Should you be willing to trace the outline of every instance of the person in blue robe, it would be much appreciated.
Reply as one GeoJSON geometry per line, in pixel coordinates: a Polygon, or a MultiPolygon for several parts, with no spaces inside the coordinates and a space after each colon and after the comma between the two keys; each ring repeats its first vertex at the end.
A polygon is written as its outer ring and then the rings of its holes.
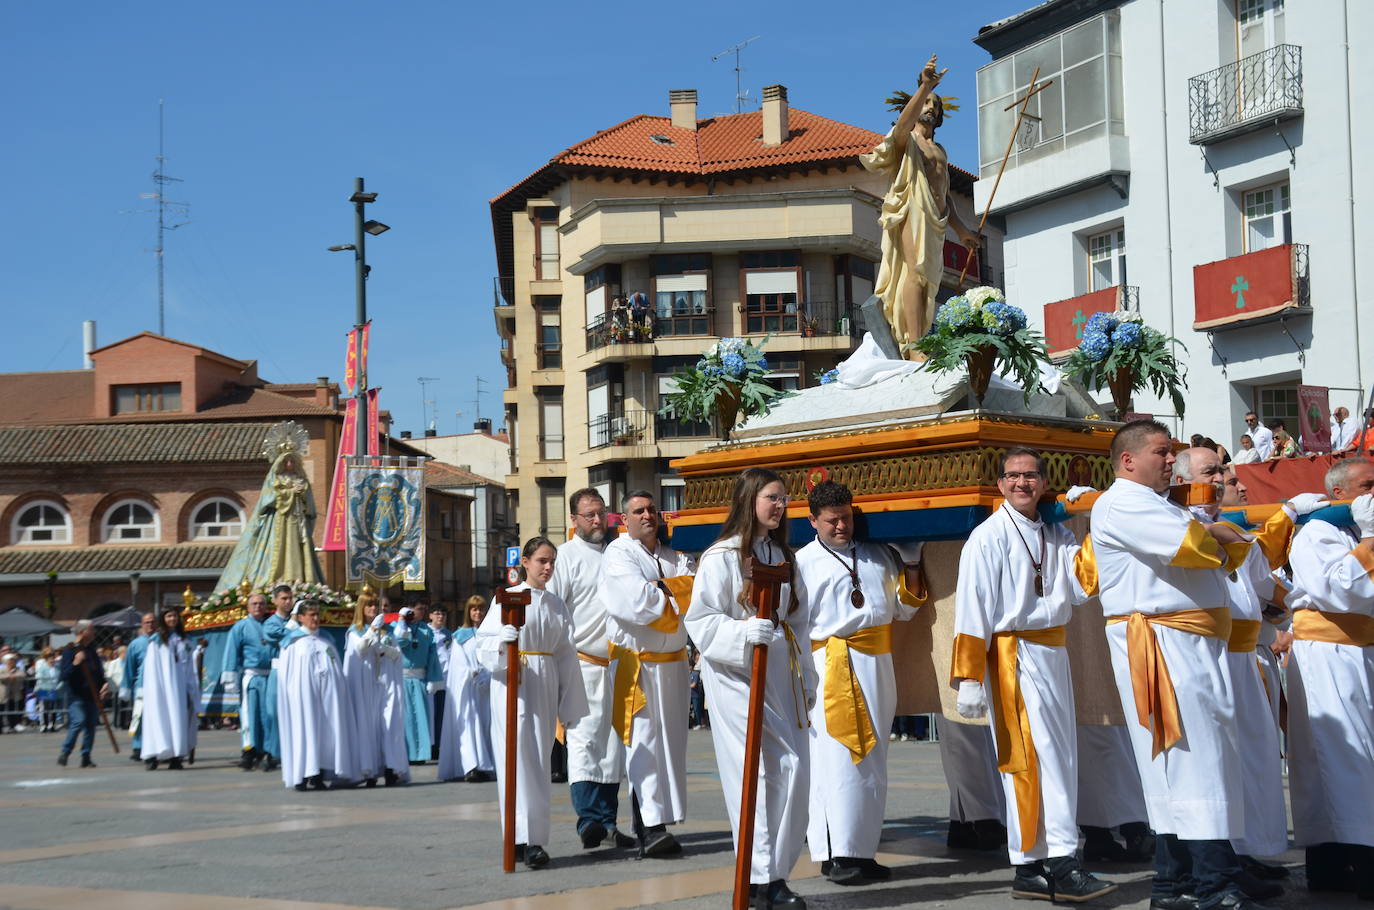
{"type": "Polygon", "coordinates": [[[263,638],[271,650],[270,670],[264,695],[265,706],[264,715],[265,758],[262,765],[264,772],[272,773],[280,768],[280,740],[278,728],[277,696],[279,655],[286,637],[290,631],[291,613],[294,602],[294,592],[292,586],[287,584],[278,584],[272,590],[272,601],[275,611],[263,622],[263,638]]]}
{"type": "Polygon", "coordinates": [[[245,771],[253,770],[267,755],[267,692],[272,662],[277,650],[267,641],[265,625],[271,611],[267,595],[258,591],[248,598],[247,607],[248,615],[233,625],[226,640],[221,671],[221,681],[227,693],[240,695],[240,724],[242,735],[242,752],[240,767],[245,771]]]}
{"type": "Polygon", "coordinates": [[[123,667],[122,678],[120,682],[121,697],[132,701],[134,705],[129,728],[132,735],[131,760],[141,761],[142,731],[141,719],[142,709],[142,672],[148,644],[153,632],[155,619],[153,613],[149,612],[141,615],[140,634],[133,639],[127,647],[123,667]]]}
{"type": "Polygon", "coordinates": [[[434,635],[427,625],[417,619],[416,610],[405,606],[392,626],[392,633],[401,650],[405,695],[405,727],[407,750],[411,763],[420,764],[431,760],[433,742],[431,736],[430,708],[428,695],[444,687],[444,680],[434,635]]]}

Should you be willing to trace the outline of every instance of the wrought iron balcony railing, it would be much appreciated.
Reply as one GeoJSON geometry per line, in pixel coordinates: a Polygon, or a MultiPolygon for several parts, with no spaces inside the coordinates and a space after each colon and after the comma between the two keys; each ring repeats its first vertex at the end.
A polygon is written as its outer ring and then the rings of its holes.
{"type": "Polygon", "coordinates": [[[1212,143],[1276,122],[1301,116],[1303,112],[1302,51],[1301,46],[1282,44],[1192,78],[1189,82],[1190,142],[1197,145],[1212,143]]]}
{"type": "Polygon", "coordinates": [[[623,413],[602,415],[593,418],[588,422],[589,440],[589,449],[615,445],[630,445],[651,444],[653,440],[652,432],[653,426],[652,415],[641,409],[627,409],[623,413]]]}

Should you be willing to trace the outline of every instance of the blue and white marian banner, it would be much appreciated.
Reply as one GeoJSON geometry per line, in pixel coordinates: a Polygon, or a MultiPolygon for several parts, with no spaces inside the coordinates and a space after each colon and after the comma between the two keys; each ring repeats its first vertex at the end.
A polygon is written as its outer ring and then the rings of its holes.
{"type": "Polygon", "coordinates": [[[408,589],[422,589],[425,584],[425,554],[424,458],[356,456],[347,459],[347,585],[353,587],[366,583],[380,591],[400,581],[408,589]]]}

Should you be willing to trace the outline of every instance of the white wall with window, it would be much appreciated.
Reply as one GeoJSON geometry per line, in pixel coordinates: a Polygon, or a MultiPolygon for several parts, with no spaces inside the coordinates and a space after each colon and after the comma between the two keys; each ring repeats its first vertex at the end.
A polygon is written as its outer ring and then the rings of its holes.
{"type": "Polygon", "coordinates": [[[1124,228],[1116,228],[1111,230],[1088,236],[1086,242],[1088,256],[1089,292],[1126,284],[1126,253],[1124,228]]]}
{"type": "Polygon", "coordinates": [[[1244,225],[1244,252],[1253,252],[1292,242],[1292,226],[1291,203],[1289,185],[1287,181],[1280,183],[1243,192],[1242,210],[1244,225]]]}
{"type": "Polygon", "coordinates": [[[536,389],[540,410],[540,459],[545,460],[564,460],[564,435],[563,392],[561,388],[545,388],[536,389]]]}
{"type": "Polygon", "coordinates": [[[109,543],[143,541],[154,541],[160,539],[160,522],[157,510],[144,501],[135,499],[124,499],[107,508],[101,523],[101,540],[109,543]]]}
{"type": "Polygon", "coordinates": [[[559,242],[558,223],[559,209],[555,207],[539,207],[534,210],[532,218],[535,230],[535,278],[539,280],[555,280],[559,279],[559,242]]]}
{"type": "Polygon", "coordinates": [[[219,540],[236,539],[242,535],[244,526],[244,515],[238,504],[228,498],[216,497],[205,501],[196,506],[191,515],[189,531],[189,540],[219,540]]]}
{"type": "Polygon", "coordinates": [[[12,545],[30,545],[67,544],[72,542],[71,518],[68,510],[57,500],[37,500],[27,504],[19,510],[12,521],[10,540],[12,545]]]}

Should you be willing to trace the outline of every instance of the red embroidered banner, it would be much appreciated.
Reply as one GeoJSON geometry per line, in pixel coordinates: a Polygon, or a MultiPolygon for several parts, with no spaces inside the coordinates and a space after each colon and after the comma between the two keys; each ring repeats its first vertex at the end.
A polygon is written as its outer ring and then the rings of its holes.
{"type": "Polygon", "coordinates": [[[1193,326],[1195,330],[1206,330],[1271,315],[1296,305],[1294,245],[1286,244],[1194,267],[1195,320],[1193,326]]]}
{"type": "Polygon", "coordinates": [[[346,549],[346,479],[345,456],[356,450],[356,399],[350,398],[346,400],[343,428],[338,447],[339,451],[334,475],[331,482],[326,514],[323,551],[342,551],[346,549]]]}
{"type": "Polygon", "coordinates": [[[379,455],[379,410],[378,399],[379,387],[366,390],[367,403],[368,451],[368,455],[374,456],[379,455]]]}
{"type": "Polygon", "coordinates": [[[344,382],[348,396],[352,396],[357,386],[358,370],[358,333],[355,328],[347,333],[347,343],[346,362],[344,374],[344,382]]]}
{"type": "Polygon", "coordinates": [[[1304,451],[1324,453],[1331,451],[1329,392],[1327,387],[1299,385],[1297,388],[1298,400],[1299,429],[1304,451]]]}
{"type": "Polygon", "coordinates": [[[1044,305],[1044,329],[1049,353],[1052,358],[1068,355],[1077,348],[1082,338],[1083,331],[1089,317],[1098,312],[1112,312],[1118,309],[1120,288],[1116,286],[1044,305]]]}

